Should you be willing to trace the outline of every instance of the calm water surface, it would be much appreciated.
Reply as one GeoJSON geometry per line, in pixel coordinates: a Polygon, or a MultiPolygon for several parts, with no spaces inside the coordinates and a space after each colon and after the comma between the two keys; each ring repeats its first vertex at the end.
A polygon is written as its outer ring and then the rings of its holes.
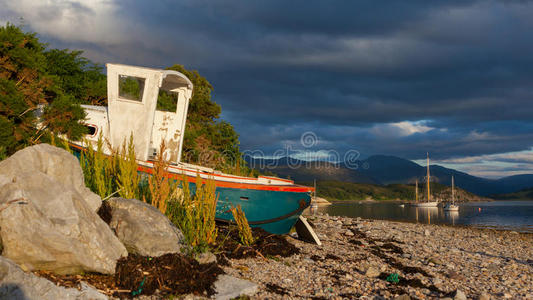
{"type": "Polygon", "coordinates": [[[334,203],[328,206],[319,207],[317,212],[325,212],[330,215],[402,221],[431,224],[440,224],[467,225],[482,228],[490,228],[506,230],[512,230],[524,232],[533,232],[533,201],[496,201],[492,202],[476,202],[460,204],[459,212],[448,212],[443,210],[442,207],[434,208],[426,208],[414,207],[407,205],[401,208],[400,203],[382,202],[346,202],[334,203]]]}

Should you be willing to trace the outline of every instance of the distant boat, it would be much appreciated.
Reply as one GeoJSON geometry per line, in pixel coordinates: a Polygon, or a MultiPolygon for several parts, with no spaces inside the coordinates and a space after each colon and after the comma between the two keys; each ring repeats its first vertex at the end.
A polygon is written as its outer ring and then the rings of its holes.
{"type": "Polygon", "coordinates": [[[414,206],[419,207],[437,207],[438,205],[438,201],[431,201],[430,184],[430,179],[429,160],[429,154],[427,154],[427,183],[427,201],[425,202],[418,202],[418,190],[418,186],[416,186],[416,200],[417,202],[414,203],[414,206]]]}
{"type": "Polygon", "coordinates": [[[444,208],[445,211],[457,211],[459,210],[459,206],[455,205],[455,197],[454,182],[454,178],[452,175],[452,202],[445,205],[444,208]]]}

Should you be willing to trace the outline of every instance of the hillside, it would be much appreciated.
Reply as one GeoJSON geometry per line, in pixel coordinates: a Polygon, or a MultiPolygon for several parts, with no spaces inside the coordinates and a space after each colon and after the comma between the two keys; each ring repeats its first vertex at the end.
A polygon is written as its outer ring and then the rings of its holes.
{"type": "MultiPolygon", "coordinates": [[[[392,156],[376,155],[363,160],[355,162],[356,167],[351,168],[344,163],[336,164],[324,162],[308,162],[285,158],[265,160],[247,158],[248,163],[262,172],[268,171],[285,178],[289,177],[298,182],[311,182],[315,179],[319,181],[339,181],[382,185],[399,184],[413,184],[417,179],[421,183],[426,175],[426,167],[417,164],[409,160],[392,156]]],[[[510,176],[495,180],[473,176],[464,172],[436,165],[430,165],[430,171],[433,181],[447,186],[451,186],[451,176],[455,177],[456,186],[476,195],[489,196],[489,195],[510,193],[531,187],[533,180],[533,174],[510,176]]]]}
{"type": "MultiPolygon", "coordinates": [[[[348,200],[402,200],[413,201],[415,198],[415,185],[409,184],[400,184],[378,185],[374,184],[358,183],[335,181],[317,181],[317,195],[331,201],[348,200]]],[[[437,183],[431,183],[432,197],[446,202],[451,200],[451,188],[447,186],[437,183]]],[[[459,188],[456,188],[456,201],[460,202],[479,201],[486,201],[490,199],[477,196],[459,188]]],[[[419,186],[419,191],[420,199],[422,199],[424,194],[423,187],[419,186]]],[[[308,182],[302,184],[311,185],[314,183],[308,182]]]]}
{"type": "Polygon", "coordinates": [[[524,189],[513,193],[503,194],[499,194],[491,195],[492,198],[500,200],[533,200],[533,186],[532,188],[524,189]]]}

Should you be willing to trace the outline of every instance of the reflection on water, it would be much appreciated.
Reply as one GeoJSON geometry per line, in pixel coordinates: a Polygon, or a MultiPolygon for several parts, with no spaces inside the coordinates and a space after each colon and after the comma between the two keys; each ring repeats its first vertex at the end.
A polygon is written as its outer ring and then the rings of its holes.
{"type": "Polygon", "coordinates": [[[477,227],[505,229],[527,232],[533,232],[533,201],[495,201],[493,202],[482,202],[461,204],[458,212],[445,211],[440,207],[417,207],[389,202],[342,202],[323,207],[319,207],[316,211],[321,212],[325,212],[332,215],[392,220],[431,224],[469,225],[477,227]]]}

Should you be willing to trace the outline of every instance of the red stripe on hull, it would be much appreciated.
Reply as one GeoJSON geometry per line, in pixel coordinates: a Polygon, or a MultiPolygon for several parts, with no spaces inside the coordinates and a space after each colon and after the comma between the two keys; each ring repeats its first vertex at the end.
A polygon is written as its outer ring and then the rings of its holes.
{"type": "MultiPolygon", "coordinates": [[[[310,187],[293,185],[266,185],[258,184],[238,183],[222,181],[216,179],[216,177],[221,175],[217,175],[207,174],[212,176],[215,181],[215,185],[218,187],[242,189],[266,190],[271,191],[294,192],[312,192],[314,188],[310,187]]],[[[150,174],[152,174],[152,168],[147,167],[143,166],[138,166],[138,171],[150,174]]],[[[183,174],[169,173],[169,178],[177,180],[183,180],[183,174]]],[[[196,182],[196,177],[187,176],[187,180],[190,182],[196,182]]],[[[205,183],[205,179],[202,178],[202,183],[205,183]]]]}
{"type": "MultiPolygon", "coordinates": [[[[227,175],[215,174],[203,172],[198,172],[194,170],[189,170],[172,166],[170,166],[171,169],[175,169],[183,171],[195,172],[201,174],[212,177],[215,181],[216,186],[219,187],[241,189],[268,190],[267,191],[296,192],[310,192],[314,191],[314,187],[310,187],[295,185],[271,185],[259,184],[243,183],[239,183],[217,180],[216,177],[233,178],[238,179],[247,178],[227,175]]],[[[138,166],[137,170],[141,172],[152,174],[152,168],[139,165],[138,166]]],[[[182,180],[184,174],[178,174],[169,172],[169,178],[178,180],[182,180]]],[[[78,149],[84,152],[85,148],[75,144],[69,143],[70,146],[78,149]]],[[[187,180],[190,182],[196,182],[196,177],[187,176],[187,180]]],[[[205,179],[202,178],[202,183],[205,183],[205,179]]],[[[281,179],[276,178],[275,177],[276,181],[281,179]]],[[[291,181],[289,180],[282,180],[285,181],[291,181]]],[[[147,162],[150,163],[154,162],[147,162]]]]}

